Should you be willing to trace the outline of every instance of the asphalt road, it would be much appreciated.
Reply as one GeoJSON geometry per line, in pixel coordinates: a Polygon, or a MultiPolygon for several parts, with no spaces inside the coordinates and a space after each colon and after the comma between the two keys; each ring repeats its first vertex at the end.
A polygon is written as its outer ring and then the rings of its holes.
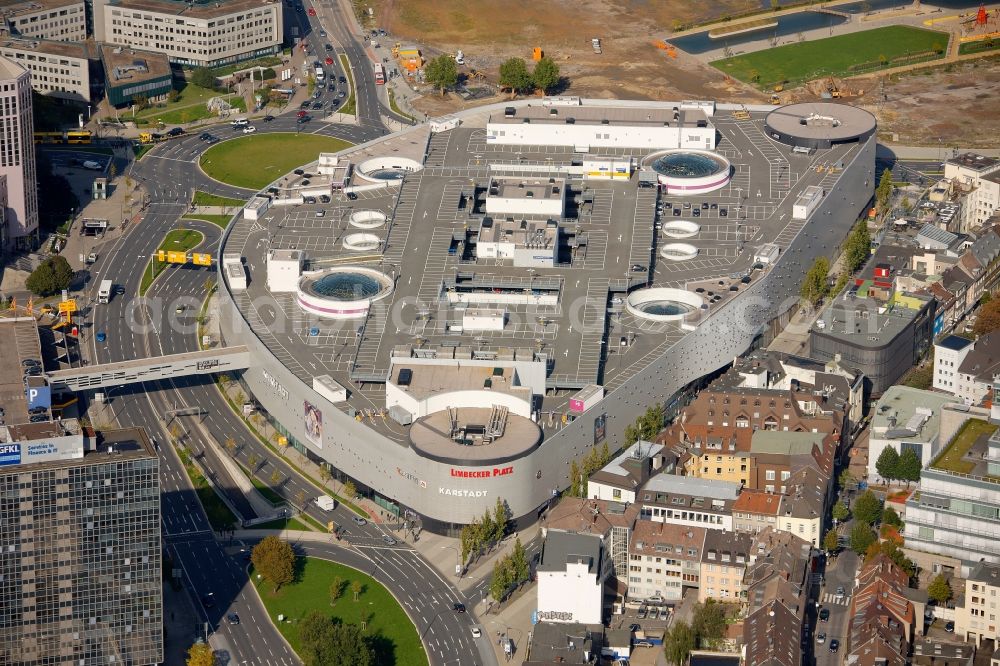
{"type": "MultiPolygon", "coordinates": [[[[310,502],[320,491],[252,435],[211,384],[200,377],[106,390],[114,418],[122,423],[145,426],[158,445],[162,473],[164,546],[201,603],[197,604],[210,631],[224,644],[236,664],[298,664],[247,585],[243,561],[227,554],[215,538],[170,441],[168,431],[175,420],[181,428],[183,442],[245,520],[257,516],[222,464],[219,443],[231,437],[237,441],[236,458],[246,466],[251,453],[263,461],[256,475],[267,479],[275,469],[283,479],[275,490],[291,504],[304,504],[304,510],[322,523],[332,520],[346,529],[340,546],[328,545],[331,553],[357,552],[355,563],[391,587],[418,625],[432,664],[491,664],[496,662],[490,645],[476,645],[471,636],[472,614],[456,614],[450,608],[459,595],[419,554],[405,546],[387,547],[382,529],[372,524],[355,525],[352,512],[340,505],[329,513],[310,502]],[[170,411],[190,405],[202,408],[203,416],[170,417],[170,411]],[[240,625],[224,622],[228,612],[239,612],[240,625]]],[[[247,199],[254,192],[212,181],[197,166],[199,155],[210,146],[195,134],[161,144],[130,168],[129,175],[145,187],[148,197],[143,221],[127,231],[111,248],[102,248],[84,295],[83,340],[94,364],[196,350],[196,317],[215,271],[186,266],[167,268],[143,298],[137,297],[141,276],[166,231],[176,226],[194,190],[247,199]],[[110,278],[118,290],[109,304],[96,305],[97,284],[110,278]],[[106,335],[103,344],[96,341],[98,330],[106,335]]],[[[337,136],[356,143],[384,134],[381,124],[339,125],[317,121],[299,126],[291,113],[266,123],[256,122],[258,132],[301,131],[337,136]]],[[[208,251],[216,247],[222,231],[209,223],[185,221],[183,226],[203,232],[208,251]]],[[[377,97],[359,93],[359,109],[367,106],[378,117],[377,97]]],[[[221,138],[238,136],[227,124],[205,130],[221,138]]],[[[363,69],[369,80],[359,77],[361,84],[374,89],[370,68],[363,69]]]]}

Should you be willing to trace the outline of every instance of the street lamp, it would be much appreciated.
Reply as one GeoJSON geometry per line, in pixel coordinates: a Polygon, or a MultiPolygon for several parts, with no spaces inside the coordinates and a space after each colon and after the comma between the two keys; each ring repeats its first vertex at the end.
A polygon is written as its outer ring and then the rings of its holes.
{"type": "Polygon", "coordinates": [[[463,569],[463,564],[461,561],[461,554],[457,547],[453,546],[443,545],[442,544],[441,549],[450,549],[456,552],[456,556],[457,562],[455,566],[455,575],[461,578],[462,573],[463,569]]]}

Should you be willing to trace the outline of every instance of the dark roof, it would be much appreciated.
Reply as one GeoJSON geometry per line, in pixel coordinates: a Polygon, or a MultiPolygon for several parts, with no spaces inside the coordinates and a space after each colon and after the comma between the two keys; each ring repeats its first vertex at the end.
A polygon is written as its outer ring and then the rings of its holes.
{"type": "Polygon", "coordinates": [[[948,335],[936,344],[950,350],[959,351],[974,343],[970,339],[955,335],[948,335]]]}
{"type": "Polygon", "coordinates": [[[546,534],[537,570],[546,572],[565,571],[568,563],[582,561],[588,565],[588,572],[596,574],[600,571],[602,544],[601,538],[594,535],[589,535],[550,529],[546,534]]]}
{"type": "Polygon", "coordinates": [[[973,569],[969,576],[968,580],[975,582],[985,583],[994,586],[1000,586],[1000,565],[986,562],[979,562],[973,569]]]}
{"type": "Polygon", "coordinates": [[[585,664],[584,651],[594,655],[593,647],[595,643],[599,646],[603,644],[603,627],[599,627],[574,623],[561,623],[539,622],[533,626],[530,645],[528,647],[528,663],[552,663],[561,657],[563,665],[576,664],[585,664]]]}

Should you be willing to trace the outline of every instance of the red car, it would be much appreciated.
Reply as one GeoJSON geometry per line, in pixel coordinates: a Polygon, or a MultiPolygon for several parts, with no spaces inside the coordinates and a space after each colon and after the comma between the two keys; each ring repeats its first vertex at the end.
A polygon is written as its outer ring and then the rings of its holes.
{"type": "Polygon", "coordinates": [[[314,17],[316,16],[316,12],[314,8],[309,8],[307,12],[309,16],[314,17]]]}
{"type": "Polygon", "coordinates": [[[327,57],[325,60],[325,64],[328,65],[333,65],[334,63],[333,59],[331,57],[327,57]]]}
{"type": "Polygon", "coordinates": [[[297,113],[297,117],[300,118],[301,118],[307,115],[306,112],[307,111],[301,110],[297,113]]]}

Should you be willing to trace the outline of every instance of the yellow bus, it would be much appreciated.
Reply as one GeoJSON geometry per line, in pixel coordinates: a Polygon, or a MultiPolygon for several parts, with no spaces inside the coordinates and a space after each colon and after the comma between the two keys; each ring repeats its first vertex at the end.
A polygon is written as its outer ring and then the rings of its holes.
{"type": "Polygon", "coordinates": [[[35,143],[50,144],[71,144],[80,145],[92,143],[92,133],[88,130],[70,130],[68,131],[42,132],[34,132],[34,139],[35,143]]]}

